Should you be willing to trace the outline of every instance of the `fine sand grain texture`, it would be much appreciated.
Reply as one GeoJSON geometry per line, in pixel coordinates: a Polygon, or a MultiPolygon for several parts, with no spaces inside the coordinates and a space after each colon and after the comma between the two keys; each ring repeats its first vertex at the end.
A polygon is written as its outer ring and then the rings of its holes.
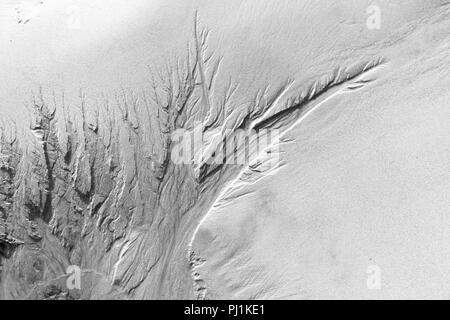
{"type": "Polygon", "coordinates": [[[245,0],[139,0],[5,1],[0,4],[0,100],[0,299],[448,299],[450,290],[450,124],[450,75],[450,2],[442,0],[381,1],[245,0]]]}

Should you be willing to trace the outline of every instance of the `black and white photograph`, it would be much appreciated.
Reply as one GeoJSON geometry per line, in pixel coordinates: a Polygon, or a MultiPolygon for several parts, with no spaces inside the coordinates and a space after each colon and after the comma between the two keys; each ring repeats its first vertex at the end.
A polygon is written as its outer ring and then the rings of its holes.
{"type": "Polygon", "coordinates": [[[167,300],[180,303],[173,311],[181,317],[264,316],[271,301],[340,300],[450,300],[450,0],[0,0],[0,300],[167,300]]]}

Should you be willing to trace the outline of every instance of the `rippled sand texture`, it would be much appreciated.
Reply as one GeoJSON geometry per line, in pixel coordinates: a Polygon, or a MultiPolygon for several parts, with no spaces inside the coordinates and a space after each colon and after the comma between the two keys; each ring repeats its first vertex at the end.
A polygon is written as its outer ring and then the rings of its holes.
{"type": "Polygon", "coordinates": [[[132,7],[126,0],[102,1],[76,0],[70,8],[56,1],[17,1],[0,5],[0,42],[5,49],[0,54],[0,66],[5,79],[0,86],[0,147],[0,299],[350,299],[449,298],[450,242],[450,143],[449,38],[450,8],[446,1],[377,1],[241,0],[137,1],[132,7]],[[239,138],[241,133],[250,135],[249,144],[240,145],[232,152],[249,155],[247,163],[225,164],[215,161],[224,148],[224,142],[239,138]],[[172,138],[177,131],[195,137],[200,129],[200,148],[177,163],[174,151],[181,146],[172,138]],[[262,148],[251,133],[271,131],[270,141],[262,148]],[[80,271],[80,287],[69,286],[73,270],[80,271]],[[379,24],[372,25],[378,11],[379,24]]]}

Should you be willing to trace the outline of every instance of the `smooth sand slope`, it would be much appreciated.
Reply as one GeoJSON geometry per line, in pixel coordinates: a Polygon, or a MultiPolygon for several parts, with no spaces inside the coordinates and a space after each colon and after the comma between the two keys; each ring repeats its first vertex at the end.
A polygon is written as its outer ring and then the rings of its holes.
{"type": "Polygon", "coordinates": [[[0,81],[0,117],[27,125],[23,104],[41,85],[47,97],[64,92],[67,110],[90,117],[87,122],[63,120],[60,106],[55,119],[37,104],[37,114],[43,122],[32,129],[30,149],[37,152],[14,161],[14,170],[3,170],[1,183],[11,192],[0,196],[3,219],[13,227],[11,235],[23,242],[7,257],[1,256],[0,299],[74,297],[78,298],[163,299],[198,298],[203,299],[448,298],[450,185],[449,66],[449,27],[450,7],[445,0],[414,1],[212,0],[125,1],[75,0],[70,4],[54,1],[7,1],[0,6],[0,67],[4,81],[0,81]],[[206,123],[203,157],[209,158],[220,148],[220,139],[234,136],[236,129],[247,130],[278,129],[270,148],[253,153],[255,162],[239,166],[211,166],[205,162],[180,165],[170,162],[170,132],[180,128],[193,132],[197,118],[206,123]],[[167,63],[173,75],[164,74],[155,92],[163,97],[168,82],[175,81],[176,99],[153,102],[152,69],[164,70],[167,63]],[[72,292],[65,287],[67,266],[79,265],[83,273],[82,289],[72,292]],[[203,52],[196,47],[204,26],[210,31],[203,52]],[[80,105],[78,89],[83,89],[86,105],[80,105]],[[101,108],[100,125],[91,119],[101,108]],[[266,151],[279,149],[277,159],[266,151]]]}

